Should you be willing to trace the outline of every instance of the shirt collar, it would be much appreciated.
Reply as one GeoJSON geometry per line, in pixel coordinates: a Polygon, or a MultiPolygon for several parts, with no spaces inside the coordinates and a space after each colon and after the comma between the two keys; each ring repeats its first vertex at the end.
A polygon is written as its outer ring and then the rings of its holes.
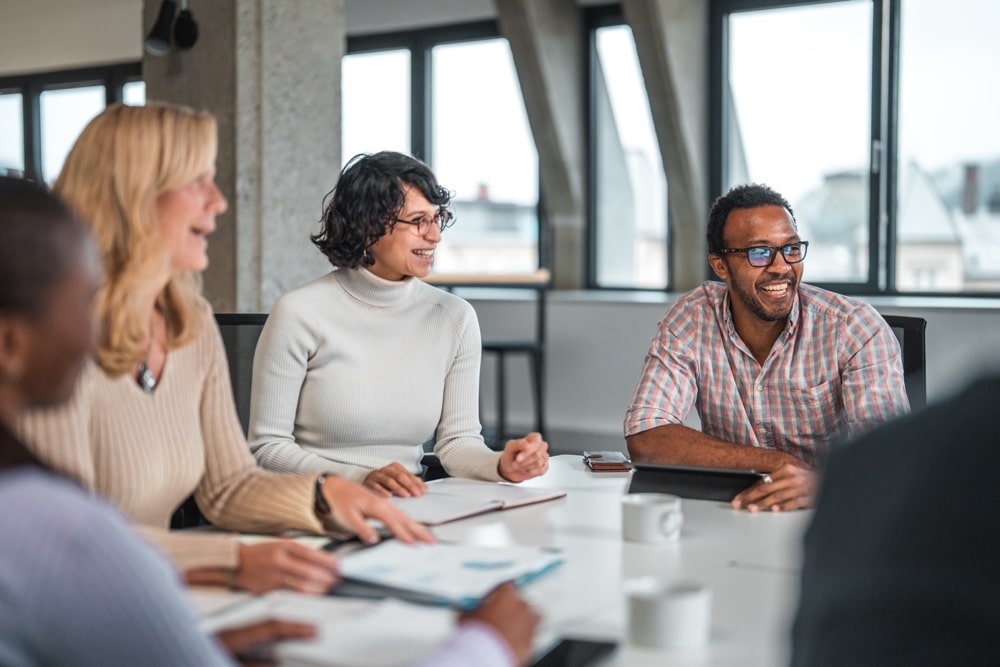
{"type": "MultiPolygon", "coordinates": [[[[800,290],[796,289],[791,309],[782,335],[786,337],[791,337],[796,331],[798,326],[801,309],[800,302],[800,290]]],[[[735,331],[732,317],[731,304],[731,295],[729,289],[725,288],[723,291],[723,297],[720,304],[722,321],[726,324],[727,332],[731,335],[738,335],[735,331]]]]}

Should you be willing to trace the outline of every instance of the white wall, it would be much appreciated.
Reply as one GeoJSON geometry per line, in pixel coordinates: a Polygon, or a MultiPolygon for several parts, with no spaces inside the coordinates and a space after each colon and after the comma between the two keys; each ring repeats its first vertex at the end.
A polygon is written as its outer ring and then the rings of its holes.
{"type": "MultiPolygon", "coordinates": [[[[666,296],[650,294],[641,297],[645,302],[622,302],[623,295],[572,292],[551,294],[548,307],[547,411],[549,439],[557,451],[577,451],[603,444],[607,448],[624,447],[622,423],[626,407],[657,324],[666,308],[666,296]]],[[[927,339],[928,400],[935,401],[950,395],[981,373],[1000,368],[1000,301],[952,298],[938,300],[879,297],[868,300],[882,312],[923,317],[928,320],[927,339]]],[[[499,298],[479,292],[458,293],[474,303],[485,337],[530,336],[534,304],[515,298],[499,298]]],[[[511,401],[509,422],[525,429],[531,422],[531,405],[526,363],[510,363],[508,384],[511,401]]],[[[483,372],[483,420],[489,425],[494,415],[493,365],[486,359],[483,372]]]]}
{"type": "Polygon", "coordinates": [[[0,76],[16,75],[86,67],[92,65],[137,61],[142,58],[142,0],[3,0],[0,10],[0,76]]]}
{"type": "MultiPolygon", "coordinates": [[[[149,26],[142,25],[142,0],[0,0],[0,77],[77,68],[88,66],[140,60],[142,55],[142,39],[149,26]]],[[[348,0],[345,9],[350,35],[411,29],[489,19],[496,16],[492,0],[348,0]]],[[[580,6],[604,4],[606,0],[580,0],[580,6]]]]}

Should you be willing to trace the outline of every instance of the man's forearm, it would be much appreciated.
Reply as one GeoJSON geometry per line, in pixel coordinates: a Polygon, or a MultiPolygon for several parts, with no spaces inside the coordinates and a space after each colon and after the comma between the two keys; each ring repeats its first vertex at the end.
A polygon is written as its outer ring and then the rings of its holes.
{"type": "Polygon", "coordinates": [[[803,462],[788,454],[774,450],[726,442],[680,424],[669,424],[628,436],[626,440],[630,456],[636,460],[682,465],[750,469],[770,472],[787,463],[805,466],[803,462]]]}

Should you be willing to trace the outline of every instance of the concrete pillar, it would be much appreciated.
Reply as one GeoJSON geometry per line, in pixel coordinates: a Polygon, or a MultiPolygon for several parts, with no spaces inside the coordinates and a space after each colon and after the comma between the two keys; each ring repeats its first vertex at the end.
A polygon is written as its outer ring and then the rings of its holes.
{"type": "Polygon", "coordinates": [[[542,200],[551,233],[553,283],[556,287],[570,289],[583,287],[585,279],[584,250],[585,206],[584,198],[586,129],[584,120],[585,98],[584,87],[585,79],[582,13],[573,0],[494,0],[500,29],[510,44],[531,129],[538,152],[542,200]]]}
{"type": "MultiPolygon", "coordinates": [[[[218,182],[230,204],[209,244],[210,266],[204,276],[205,293],[217,311],[266,312],[278,296],[327,271],[330,266],[309,241],[309,234],[317,230],[323,196],[334,186],[340,164],[340,62],[347,47],[343,0],[188,0],[199,29],[199,39],[192,49],[160,57],[143,54],[143,71],[148,99],[170,101],[214,112],[219,124],[218,182]]],[[[144,33],[149,31],[159,11],[161,0],[143,0],[144,33]]]]}
{"type": "Polygon", "coordinates": [[[708,156],[708,75],[709,3],[698,0],[622,0],[623,13],[633,32],[669,188],[669,204],[674,251],[671,260],[674,288],[679,291],[690,289],[706,278],[706,252],[705,231],[708,207],[707,178],[708,156]]]}

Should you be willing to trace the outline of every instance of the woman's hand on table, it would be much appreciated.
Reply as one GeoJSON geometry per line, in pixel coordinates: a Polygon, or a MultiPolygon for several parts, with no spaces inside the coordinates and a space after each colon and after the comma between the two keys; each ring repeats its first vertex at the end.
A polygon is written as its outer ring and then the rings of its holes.
{"type": "Polygon", "coordinates": [[[407,544],[412,544],[418,541],[432,543],[435,539],[428,529],[415,521],[395,506],[386,498],[358,484],[343,478],[331,475],[326,478],[323,484],[323,494],[330,508],[334,521],[356,534],[365,544],[373,544],[379,541],[379,537],[374,527],[368,523],[366,519],[374,519],[383,523],[395,537],[407,544]]]}
{"type": "Polygon", "coordinates": [[[279,539],[250,545],[239,545],[239,564],[232,581],[234,586],[255,593],[262,593],[278,589],[286,589],[308,594],[323,595],[340,580],[337,570],[337,560],[329,553],[309,547],[287,539],[279,539]]]}
{"type": "Polygon", "coordinates": [[[498,465],[498,472],[505,480],[513,482],[519,482],[539,476],[547,471],[549,459],[547,442],[543,440],[540,433],[533,432],[520,439],[508,441],[501,455],[498,465]]]}
{"type": "Polygon", "coordinates": [[[398,461],[368,473],[363,485],[377,493],[405,497],[420,497],[426,492],[427,487],[425,482],[411,472],[398,461]]]}

